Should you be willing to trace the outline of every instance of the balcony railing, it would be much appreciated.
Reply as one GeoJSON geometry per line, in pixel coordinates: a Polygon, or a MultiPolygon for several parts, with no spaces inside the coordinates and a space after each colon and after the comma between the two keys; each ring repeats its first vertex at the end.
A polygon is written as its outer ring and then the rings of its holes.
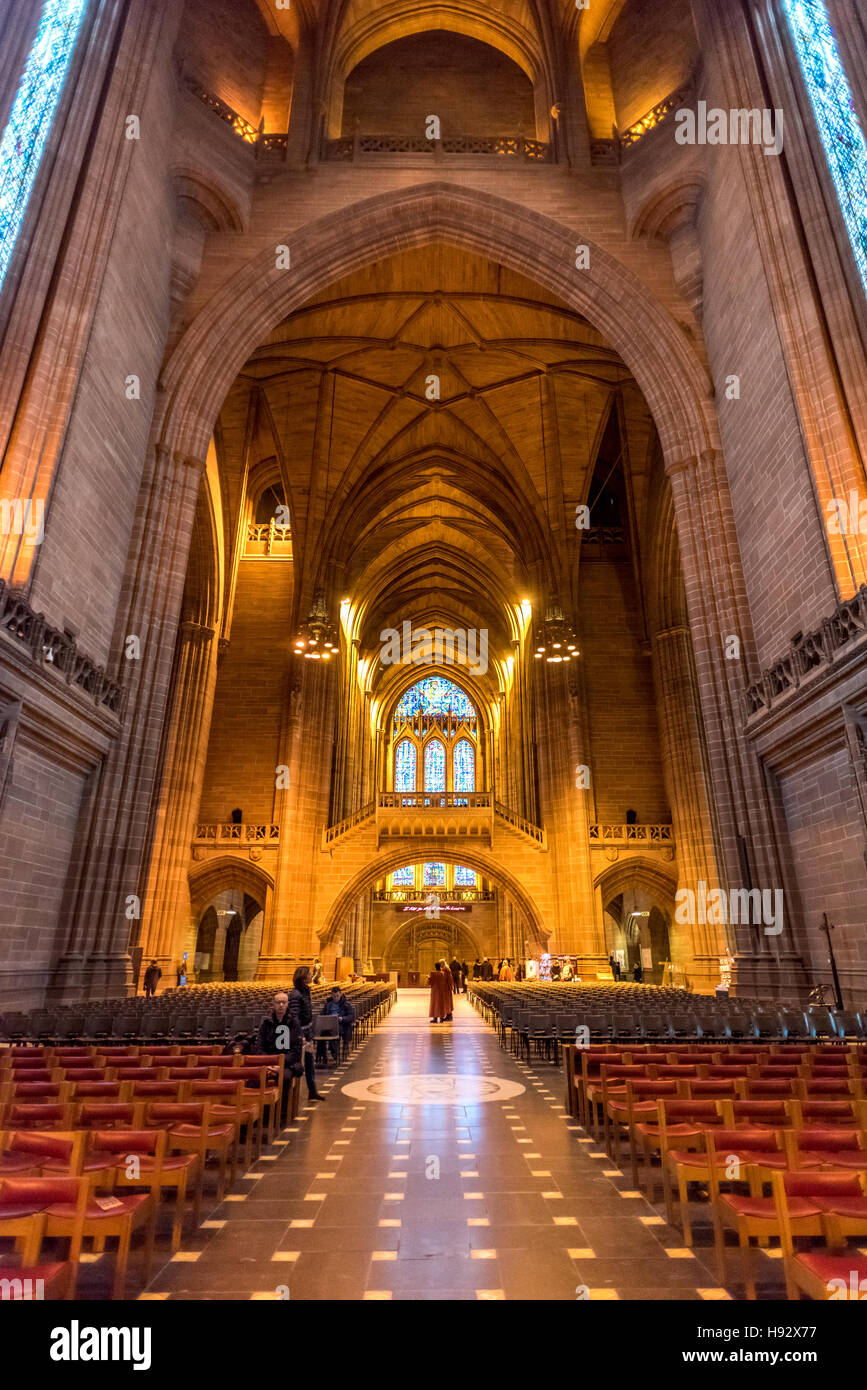
{"type": "Polygon", "coordinates": [[[496,802],[495,807],[496,815],[504,820],[514,829],[527,836],[541,846],[546,848],[546,831],[511,810],[504,803],[496,802]]]}
{"type": "Polygon", "coordinates": [[[589,837],[592,845],[601,843],[612,844],[650,843],[673,845],[673,828],[671,824],[608,824],[598,823],[589,825],[589,837]]]}
{"type": "Polygon", "coordinates": [[[790,651],[764,672],[761,680],[749,686],[745,692],[744,701],[746,718],[771,708],[774,703],[798,687],[816,670],[831,664],[839,651],[857,642],[867,630],[867,586],[862,585],[854,595],[840,604],[829,618],[823,619],[819,627],[791,642],[790,651]]]}
{"type": "Polygon", "coordinates": [[[266,523],[249,523],[247,531],[247,556],[259,554],[266,556],[277,554],[285,558],[291,554],[291,529],[287,526],[278,526],[273,519],[266,523]],[[261,550],[250,549],[261,546],[261,550]]]}
{"type": "Polygon", "coordinates": [[[236,844],[240,845],[261,844],[276,845],[279,841],[279,825],[272,823],[257,824],[253,823],[233,823],[197,823],[194,839],[195,844],[236,844]]]}
{"type": "Polygon", "coordinates": [[[549,163],[552,158],[552,149],[548,143],[517,135],[483,136],[461,135],[431,141],[423,136],[409,136],[362,134],[327,141],[322,149],[325,160],[348,162],[370,156],[414,154],[435,158],[447,155],[470,155],[520,159],[530,163],[549,163]]]}
{"type": "Polygon", "coordinates": [[[465,887],[448,889],[434,885],[423,889],[407,888],[403,889],[375,890],[373,895],[374,901],[401,903],[425,903],[434,894],[440,903],[457,902],[487,902],[496,900],[496,890],[465,887]]]}
{"type": "Polygon", "coordinates": [[[75,686],[93,699],[94,703],[120,716],[123,705],[123,689],[120,684],[109,679],[102,668],[81,652],[74,637],[48,624],[43,613],[36,612],[25,598],[11,591],[5,581],[0,580],[0,628],[28,650],[32,661],[44,667],[50,667],[70,685],[75,686]]]}
{"type": "Polygon", "coordinates": [[[486,808],[491,806],[491,793],[424,792],[422,793],[383,793],[379,796],[378,805],[380,809],[399,808],[434,809],[468,808],[486,808]]]}
{"type": "Polygon", "coordinates": [[[675,90],[620,135],[619,139],[621,147],[629,147],[639,142],[646,134],[664,121],[671,113],[687,104],[691,96],[691,85],[688,84],[675,90]]]}

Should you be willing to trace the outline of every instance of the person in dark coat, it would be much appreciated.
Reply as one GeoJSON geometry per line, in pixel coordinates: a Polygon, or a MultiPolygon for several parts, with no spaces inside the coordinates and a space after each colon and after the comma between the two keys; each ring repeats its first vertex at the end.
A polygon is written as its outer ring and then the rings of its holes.
{"type": "Polygon", "coordinates": [[[643,982],[643,968],[641,962],[637,961],[633,971],[633,980],[636,982],[643,982]]]}
{"type": "Polygon", "coordinates": [[[143,981],[145,997],[150,997],[155,995],[158,983],[161,977],[162,972],[156,961],[152,960],[145,972],[143,981]]]}
{"type": "MultiPolygon", "coordinates": [[[[340,1035],[345,1044],[351,1033],[354,1021],[354,1010],[338,985],[334,985],[321,1011],[322,1016],[336,1016],[339,1020],[340,1035]]],[[[316,1061],[326,1063],[326,1039],[318,1039],[316,1061]]],[[[334,1061],[338,1061],[338,1041],[331,1038],[328,1042],[328,1048],[334,1061]]]]}
{"type": "Polygon", "coordinates": [[[467,961],[461,961],[461,968],[462,990],[466,995],[467,991],[467,982],[469,978],[469,967],[467,961]]]}
{"type": "Polygon", "coordinates": [[[476,958],[473,965],[472,972],[472,977],[477,980],[481,978],[482,972],[481,962],[476,958]]]}
{"type": "Polygon", "coordinates": [[[314,1057],[312,1042],[312,1021],[313,1017],[310,984],[311,971],[309,967],[301,966],[296,969],[293,979],[293,988],[289,994],[288,1013],[291,1021],[299,1027],[303,1041],[302,1050],[305,1075],[309,1099],[319,1101],[325,1099],[318,1092],[316,1084],[314,1057]]]}
{"type": "Polygon", "coordinates": [[[482,978],[484,981],[488,981],[492,980],[494,971],[492,964],[487,957],[484,957],[482,963],[482,978]]]}
{"type": "Polygon", "coordinates": [[[454,956],[449,963],[450,974],[452,975],[453,989],[454,994],[460,993],[461,985],[461,965],[459,960],[454,956]]]}
{"type": "Polygon", "coordinates": [[[291,1019],[289,1013],[289,995],[283,990],[274,993],[271,1013],[263,1019],[258,1031],[256,1049],[259,1054],[277,1055],[283,1053],[285,1060],[281,1096],[281,1125],[285,1126],[292,1080],[303,1071],[302,1056],[302,1034],[300,1028],[291,1019]]]}
{"type": "Polygon", "coordinates": [[[621,979],[621,968],[619,960],[610,952],[609,959],[609,964],[611,968],[614,981],[617,982],[621,979]]]}

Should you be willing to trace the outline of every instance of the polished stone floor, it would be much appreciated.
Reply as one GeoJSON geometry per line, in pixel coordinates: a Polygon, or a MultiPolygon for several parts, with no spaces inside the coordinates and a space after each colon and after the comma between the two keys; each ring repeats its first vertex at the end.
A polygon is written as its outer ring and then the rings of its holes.
{"type": "Polygon", "coordinates": [[[452,1025],[429,1025],[426,992],[405,991],[388,1018],[343,1066],[319,1074],[327,1101],[307,1108],[207,1219],[176,1257],[156,1270],[143,1299],[438,1300],[704,1300],[725,1298],[704,1247],[691,1252],[601,1149],[568,1118],[562,1102],[563,1073],[544,1061],[522,1066],[499,1047],[495,1034],[460,997],[452,1025]]]}

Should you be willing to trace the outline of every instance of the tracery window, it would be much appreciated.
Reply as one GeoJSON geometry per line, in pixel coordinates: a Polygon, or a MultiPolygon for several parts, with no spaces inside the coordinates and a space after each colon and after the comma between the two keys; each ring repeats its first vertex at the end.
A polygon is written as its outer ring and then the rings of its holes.
{"type": "Polygon", "coordinates": [[[59,103],[72,54],[88,0],[45,0],[39,24],[0,145],[0,286],[3,281],[20,231],[45,147],[59,103]]]}
{"type": "Polygon", "coordinates": [[[454,879],[456,887],[476,887],[476,872],[469,868],[459,865],[455,867],[455,877],[454,879]]]}
{"type": "Polygon", "coordinates": [[[445,746],[438,740],[434,739],[428,742],[424,751],[424,791],[444,792],[446,788],[446,765],[445,746]]]}
{"type": "Polygon", "coordinates": [[[410,717],[417,714],[445,715],[450,712],[460,717],[475,719],[476,715],[475,709],[462,689],[454,683],[442,677],[428,677],[412,686],[404,694],[396,709],[396,717],[410,717]]]}
{"type": "Polygon", "coordinates": [[[454,791],[473,792],[475,788],[475,751],[471,743],[465,739],[461,739],[456,743],[454,751],[454,791]]]}
{"type": "Polygon", "coordinates": [[[416,745],[408,739],[403,739],[397,746],[395,750],[395,792],[415,792],[416,772],[416,745]]]}
{"type": "Polygon", "coordinates": [[[423,882],[425,887],[444,887],[446,883],[445,865],[442,863],[425,863],[423,869],[423,882]]]}
{"type": "Polygon", "coordinates": [[[394,887],[414,887],[414,865],[407,865],[394,871],[392,877],[392,883],[394,887]]]}
{"type": "Polygon", "coordinates": [[[395,792],[472,793],[484,784],[479,772],[478,716],[475,708],[463,690],[455,683],[442,677],[435,676],[422,679],[406,690],[396,706],[393,719],[392,736],[395,741],[393,759],[393,787],[395,792]]]}
{"type": "Polygon", "coordinates": [[[863,284],[867,290],[867,143],[856,114],[852,95],[823,0],[782,0],[813,111],[863,284]]]}

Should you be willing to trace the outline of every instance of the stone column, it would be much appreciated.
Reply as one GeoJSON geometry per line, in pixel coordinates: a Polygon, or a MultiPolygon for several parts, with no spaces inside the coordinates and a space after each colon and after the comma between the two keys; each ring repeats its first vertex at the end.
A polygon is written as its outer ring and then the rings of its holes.
{"type": "Polygon", "coordinates": [[[157,446],[152,452],[141,494],[131,553],[134,558],[121,603],[116,645],[125,669],[126,702],[121,736],[94,778],[87,804],[83,809],[62,914],[68,925],[65,947],[48,990],[48,999],[115,996],[126,992],[131,984],[131,948],[139,934],[141,903],[145,890],[155,802],[163,756],[163,729],[197,496],[204,463],[157,446]],[[125,639],[132,634],[141,638],[141,658],[124,660],[125,639]]]}
{"type": "Polygon", "coordinates": [[[202,787],[216,679],[216,647],[213,629],[189,620],[181,624],[176,666],[175,691],[168,738],[164,777],[162,783],[147,890],[143,906],[142,940],[145,958],[157,958],[167,979],[170,966],[177,961],[184,947],[181,939],[189,925],[188,871],[190,864],[190,845],[202,787]]]}
{"type": "MultiPolygon", "coordinates": [[[[708,785],[708,773],[688,630],[683,626],[656,633],[653,643],[654,673],[666,785],[672,812],[679,885],[693,889],[702,880],[709,890],[720,887],[716,858],[713,804],[708,785]]],[[[674,920],[670,930],[672,961],[686,969],[693,987],[711,987],[718,982],[718,958],[726,948],[725,927],[697,924],[683,925],[674,920]]]]}

